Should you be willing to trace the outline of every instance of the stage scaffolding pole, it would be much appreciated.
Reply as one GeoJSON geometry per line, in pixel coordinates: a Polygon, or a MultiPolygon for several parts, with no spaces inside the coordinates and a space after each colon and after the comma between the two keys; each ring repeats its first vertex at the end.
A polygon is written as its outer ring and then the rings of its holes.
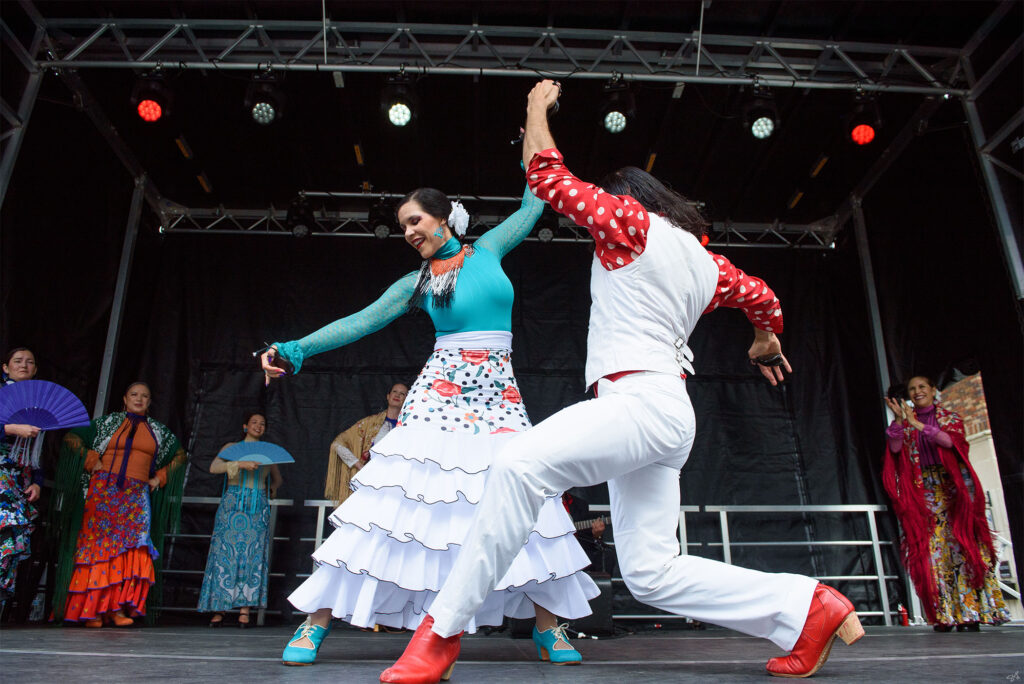
{"type": "Polygon", "coordinates": [[[127,290],[141,215],[143,200],[145,196],[147,180],[146,175],[136,177],[122,248],[120,261],[104,350],[98,388],[93,413],[95,419],[105,414],[111,384],[113,363],[116,355],[127,290]]]}
{"type": "MultiPolygon", "coordinates": [[[[856,195],[850,199],[855,239],[860,264],[865,297],[867,302],[878,384],[883,393],[888,388],[890,375],[885,346],[872,262],[861,198],[856,195]]],[[[883,580],[881,584],[882,600],[887,604],[883,606],[885,624],[889,627],[892,623],[888,602],[888,594],[883,580]]],[[[875,554],[875,562],[878,567],[877,571],[880,577],[884,575],[881,556],[876,545],[875,554]]],[[[872,538],[877,541],[877,532],[873,517],[871,523],[872,538]]],[[[908,593],[913,597],[917,597],[908,583],[908,593]]],[[[883,408],[883,422],[888,423],[888,417],[883,408]]],[[[915,616],[920,612],[919,607],[914,612],[915,616]]]]}
{"type": "Polygon", "coordinates": [[[1024,266],[1022,262],[1020,247],[1017,241],[1011,216],[1006,203],[1002,188],[993,159],[989,150],[1000,142],[995,136],[992,141],[987,141],[983,130],[974,96],[963,99],[963,105],[988,196],[993,213],[1004,259],[1010,276],[1015,298],[1019,304],[1024,303],[1024,266]]]}

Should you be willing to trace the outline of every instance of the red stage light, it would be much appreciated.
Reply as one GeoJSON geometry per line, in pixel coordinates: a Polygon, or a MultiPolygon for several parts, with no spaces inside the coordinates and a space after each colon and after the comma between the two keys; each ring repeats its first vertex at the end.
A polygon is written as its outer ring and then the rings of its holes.
{"type": "Polygon", "coordinates": [[[871,126],[867,124],[859,124],[853,128],[850,134],[851,140],[858,145],[866,145],[873,141],[875,137],[875,129],[871,126]]]}
{"type": "Polygon", "coordinates": [[[145,99],[138,103],[137,110],[138,114],[144,121],[151,122],[156,122],[161,118],[163,111],[161,105],[153,99],[145,99]]]}

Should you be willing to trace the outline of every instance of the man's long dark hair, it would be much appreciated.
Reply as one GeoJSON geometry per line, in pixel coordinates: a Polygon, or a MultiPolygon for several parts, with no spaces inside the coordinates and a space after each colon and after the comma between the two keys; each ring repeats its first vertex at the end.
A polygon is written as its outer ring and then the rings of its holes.
{"type": "Polygon", "coordinates": [[[631,196],[649,211],[662,216],[676,226],[691,233],[700,238],[704,235],[709,224],[702,216],[697,208],[682,195],[670,189],[652,175],[638,168],[629,166],[610,173],[599,182],[600,187],[610,194],[631,196]]]}

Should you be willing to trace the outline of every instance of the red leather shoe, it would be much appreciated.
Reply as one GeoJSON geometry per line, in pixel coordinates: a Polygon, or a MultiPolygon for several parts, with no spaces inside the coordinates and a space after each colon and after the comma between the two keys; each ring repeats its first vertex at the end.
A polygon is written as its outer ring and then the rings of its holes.
{"type": "Polygon", "coordinates": [[[417,629],[402,655],[396,663],[381,674],[379,682],[407,684],[435,684],[440,681],[448,681],[455,663],[459,655],[462,633],[448,638],[443,638],[432,632],[433,618],[428,614],[417,629]]]}
{"type": "Polygon", "coordinates": [[[807,678],[817,672],[828,658],[834,640],[837,635],[848,645],[853,644],[865,634],[851,602],[837,590],[820,583],[815,588],[805,625],[790,655],[770,659],[766,667],[769,673],[775,676],[791,678],[807,678]]]}

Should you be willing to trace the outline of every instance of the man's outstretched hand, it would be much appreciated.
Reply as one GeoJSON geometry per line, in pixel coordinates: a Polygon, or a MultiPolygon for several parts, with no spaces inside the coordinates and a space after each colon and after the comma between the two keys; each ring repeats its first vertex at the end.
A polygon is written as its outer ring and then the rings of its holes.
{"type": "Polygon", "coordinates": [[[546,79],[537,83],[530,92],[528,96],[528,109],[535,107],[546,114],[547,110],[557,101],[561,91],[561,85],[557,82],[550,79],[546,79]]]}
{"type": "Polygon", "coordinates": [[[530,92],[527,99],[527,116],[523,141],[523,163],[524,169],[528,169],[534,155],[546,149],[556,147],[549,129],[547,115],[548,108],[557,100],[561,92],[561,86],[557,82],[547,79],[537,83],[530,92]]]}
{"type": "Polygon", "coordinates": [[[755,339],[748,351],[748,357],[766,379],[774,386],[784,380],[783,368],[788,373],[792,374],[792,369],[788,361],[781,351],[781,344],[775,334],[755,328],[755,339]]]}

